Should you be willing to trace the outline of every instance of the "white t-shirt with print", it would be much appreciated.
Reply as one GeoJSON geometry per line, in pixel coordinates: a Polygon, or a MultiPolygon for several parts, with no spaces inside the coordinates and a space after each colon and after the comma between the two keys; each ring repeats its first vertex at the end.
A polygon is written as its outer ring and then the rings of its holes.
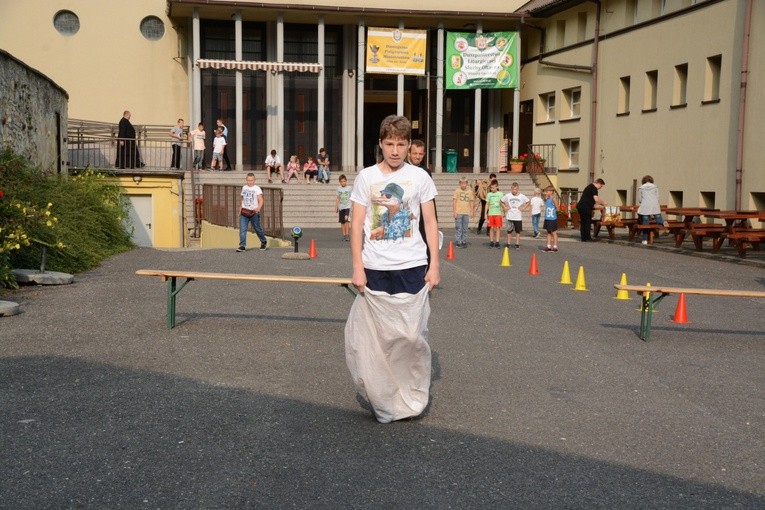
{"type": "Polygon", "coordinates": [[[277,155],[272,157],[269,153],[265,161],[265,165],[268,166],[272,166],[276,167],[281,166],[281,162],[279,156],[277,155]]]}
{"type": "Polygon", "coordinates": [[[517,221],[522,220],[522,213],[519,208],[524,204],[529,202],[529,199],[524,194],[520,193],[513,195],[512,192],[507,194],[502,198],[502,202],[506,204],[509,208],[506,212],[506,219],[513,221],[517,221]]]}
{"type": "Polygon", "coordinates": [[[258,200],[258,196],[263,194],[262,189],[257,185],[249,186],[245,184],[242,188],[241,195],[243,199],[242,206],[246,209],[253,210],[257,209],[259,205],[258,200]]]}
{"type": "Polygon", "coordinates": [[[383,173],[377,165],[365,168],[356,177],[351,195],[351,200],[367,208],[364,223],[364,243],[362,253],[362,260],[365,268],[384,271],[407,269],[427,265],[426,242],[419,231],[419,222],[421,213],[420,204],[436,199],[437,191],[432,179],[423,169],[406,163],[402,167],[392,173],[383,173]],[[400,202],[393,192],[392,197],[385,197],[382,193],[385,188],[404,191],[400,202]]]}
{"type": "Polygon", "coordinates": [[[214,147],[213,152],[217,154],[223,153],[224,148],[226,144],[226,139],[222,136],[218,136],[214,139],[213,143],[214,147]]]}

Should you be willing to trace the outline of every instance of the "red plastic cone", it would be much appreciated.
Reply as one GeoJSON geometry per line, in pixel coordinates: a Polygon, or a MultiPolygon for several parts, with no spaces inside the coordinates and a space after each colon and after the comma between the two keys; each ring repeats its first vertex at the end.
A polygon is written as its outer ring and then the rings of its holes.
{"type": "Polygon", "coordinates": [[[316,258],[317,256],[317,252],[316,247],[315,240],[312,239],[310,243],[309,252],[309,254],[308,252],[310,258],[316,258]]]}
{"type": "Polygon", "coordinates": [[[539,275],[539,273],[536,255],[535,253],[532,253],[532,257],[529,272],[530,275],[539,275]]]}
{"type": "Polygon", "coordinates": [[[685,293],[681,293],[679,297],[675,313],[674,318],[672,319],[674,323],[684,324],[688,323],[687,316],[685,293]]]}
{"type": "Polygon", "coordinates": [[[452,260],[456,258],[455,256],[454,249],[453,241],[450,241],[448,246],[446,258],[448,260],[452,260]]]}

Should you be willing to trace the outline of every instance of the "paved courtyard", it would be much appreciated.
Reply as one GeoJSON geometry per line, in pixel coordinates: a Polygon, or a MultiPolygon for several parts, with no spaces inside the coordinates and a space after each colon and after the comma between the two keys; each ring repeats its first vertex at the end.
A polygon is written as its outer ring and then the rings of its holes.
{"type": "Polygon", "coordinates": [[[136,249],[77,276],[73,285],[48,288],[28,287],[1,297],[21,303],[22,314],[0,319],[0,508],[688,508],[765,508],[765,299],[687,296],[688,325],[671,323],[678,297],[664,298],[654,316],[653,342],[638,340],[638,300],[616,300],[613,286],[625,272],[630,284],[765,290],[764,267],[602,242],[583,244],[564,238],[556,255],[540,252],[541,241],[524,239],[520,250],[510,252],[511,267],[500,267],[502,252],[483,245],[484,236],[442,264],[442,284],[432,293],[431,340],[434,356],[431,404],[422,418],[381,426],[357,403],[343,355],[343,328],[353,297],[340,287],[224,281],[194,281],[178,297],[178,327],[169,331],[165,325],[165,288],[158,278],[135,277],[139,268],[350,277],[350,250],[334,230],[305,232],[301,251],[315,238],[319,257],[308,261],[282,260],[283,248],[265,251],[136,249]],[[572,281],[583,266],[588,292],[559,283],[564,261],[569,262],[572,281]],[[540,275],[528,275],[532,254],[537,256],[540,275]]]}

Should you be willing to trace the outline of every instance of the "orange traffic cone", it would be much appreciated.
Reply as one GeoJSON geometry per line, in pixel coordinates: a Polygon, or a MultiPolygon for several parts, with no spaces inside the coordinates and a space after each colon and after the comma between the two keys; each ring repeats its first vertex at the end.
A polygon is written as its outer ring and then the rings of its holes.
{"type": "Polygon", "coordinates": [[[318,257],[316,247],[315,240],[312,239],[310,243],[309,251],[308,253],[310,258],[314,258],[318,257]]]}
{"type": "Polygon", "coordinates": [[[684,293],[680,293],[679,297],[678,302],[673,320],[674,323],[684,324],[688,323],[686,305],[686,301],[684,293]]]}
{"type": "Polygon", "coordinates": [[[539,275],[539,273],[536,255],[535,253],[532,253],[532,257],[529,272],[530,275],[539,275]]]}
{"type": "Polygon", "coordinates": [[[447,260],[451,260],[455,259],[454,246],[453,241],[450,241],[448,246],[446,258],[447,260]]]}

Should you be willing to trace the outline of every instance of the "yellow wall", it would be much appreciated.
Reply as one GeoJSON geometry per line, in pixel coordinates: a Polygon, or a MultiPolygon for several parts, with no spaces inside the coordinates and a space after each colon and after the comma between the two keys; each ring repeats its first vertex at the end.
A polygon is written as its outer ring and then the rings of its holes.
{"type": "Polygon", "coordinates": [[[30,66],[45,74],[69,93],[69,118],[117,123],[126,109],[131,111],[133,124],[174,124],[178,117],[189,118],[188,79],[185,58],[174,60],[179,55],[179,39],[185,44],[186,33],[176,31],[171,20],[166,16],[167,2],[162,0],[100,1],[86,0],[2,0],[0,10],[0,47],[30,66]],[[61,10],[73,11],[80,19],[80,31],[70,37],[60,34],[53,25],[54,15],[61,10]],[[158,17],[165,25],[165,35],[158,41],[147,40],[140,32],[140,21],[149,14],[158,17]]]}
{"type": "Polygon", "coordinates": [[[141,175],[141,183],[135,183],[132,174],[113,177],[123,188],[126,195],[151,195],[152,199],[153,248],[178,248],[186,246],[185,229],[180,227],[183,223],[182,190],[182,180],[175,176],[161,176],[141,175]]]}

